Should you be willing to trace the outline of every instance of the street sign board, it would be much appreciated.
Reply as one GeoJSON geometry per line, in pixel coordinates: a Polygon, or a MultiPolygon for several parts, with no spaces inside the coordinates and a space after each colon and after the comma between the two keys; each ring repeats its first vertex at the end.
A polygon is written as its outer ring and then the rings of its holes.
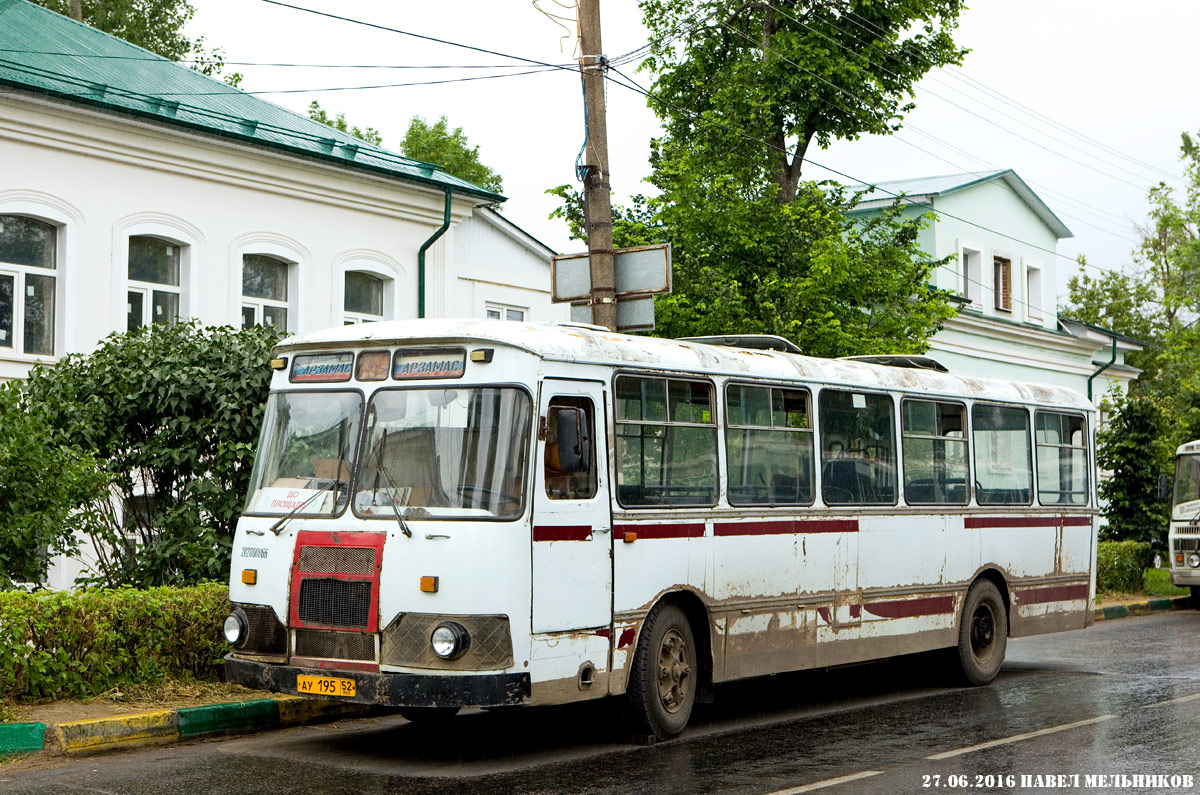
{"type": "MultiPolygon", "coordinates": [[[[623,296],[650,295],[671,292],[671,261],[669,243],[615,250],[614,255],[615,292],[618,299],[623,296]]],[[[587,253],[553,257],[552,262],[552,301],[557,303],[585,301],[591,296],[591,280],[590,265],[587,253]]]]}
{"type": "MultiPolygon", "coordinates": [[[[616,317],[617,331],[649,330],[655,328],[654,295],[618,297],[616,307],[616,317]]],[[[576,303],[571,305],[571,313],[570,318],[572,322],[590,324],[592,320],[591,306],[586,303],[576,303]]]]}

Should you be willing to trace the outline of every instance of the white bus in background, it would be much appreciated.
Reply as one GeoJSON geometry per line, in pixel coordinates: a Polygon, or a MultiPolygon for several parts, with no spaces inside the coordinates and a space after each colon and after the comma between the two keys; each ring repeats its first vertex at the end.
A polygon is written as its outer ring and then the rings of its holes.
{"type": "MultiPolygon", "coordinates": [[[[1074,391],[860,361],[824,360],[761,347],[760,339],[730,338],[725,345],[626,336],[586,326],[496,321],[425,320],[378,323],[294,336],[280,344],[247,504],[233,543],[226,671],[230,681],[276,691],[398,706],[412,719],[451,715],[461,707],[554,704],[610,696],[627,698],[637,733],[667,739],[683,731],[696,701],[711,699],[715,682],[945,648],[968,684],[988,684],[1000,670],[1008,637],[1080,628],[1092,623],[1096,539],[1091,405],[1074,391]]],[[[901,356],[891,364],[923,364],[901,356]]]]}
{"type": "Polygon", "coordinates": [[[1177,586],[1190,587],[1193,604],[1200,600],[1200,439],[1177,447],[1175,461],[1175,478],[1169,528],[1168,547],[1171,551],[1170,574],[1172,583],[1177,586]]]}

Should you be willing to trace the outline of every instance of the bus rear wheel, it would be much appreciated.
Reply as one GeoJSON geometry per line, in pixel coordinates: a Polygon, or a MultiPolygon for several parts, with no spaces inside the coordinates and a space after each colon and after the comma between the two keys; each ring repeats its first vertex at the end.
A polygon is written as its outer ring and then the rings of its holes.
{"type": "Polygon", "coordinates": [[[1004,659],[1007,641],[1007,614],[1003,599],[996,585],[989,580],[981,579],[971,586],[967,594],[960,619],[957,655],[963,679],[969,684],[977,686],[989,684],[998,674],[1004,659]]]}
{"type": "Polygon", "coordinates": [[[627,694],[630,716],[635,732],[652,735],[664,741],[678,736],[687,725],[695,702],[697,682],[697,655],[693,632],[686,616],[681,609],[673,605],[662,605],[652,611],[644,623],[632,665],[627,694]]]}

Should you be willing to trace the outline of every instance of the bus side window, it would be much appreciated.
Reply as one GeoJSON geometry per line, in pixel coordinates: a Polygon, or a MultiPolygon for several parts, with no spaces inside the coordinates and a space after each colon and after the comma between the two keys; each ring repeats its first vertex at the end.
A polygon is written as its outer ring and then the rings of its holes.
{"type": "Polygon", "coordinates": [[[1036,414],[1036,432],[1035,436],[1038,480],[1038,503],[1044,505],[1086,505],[1088,501],[1087,449],[1084,420],[1081,416],[1039,410],[1036,414]]]}
{"type": "Polygon", "coordinates": [[[1033,480],[1028,412],[1024,407],[976,404],[972,408],[972,437],[975,462],[976,498],[979,505],[1012,504],[1027,505],[1031,503],[1033,480]]]}
{"type": "Polygon", "coordinates": [[[594,441],[594,410],[591,400],[581,397],[554,397],[548,407],[544,461],[546,495],[551,499],[589,499],[595,496],[597,489],[594,441]]]}

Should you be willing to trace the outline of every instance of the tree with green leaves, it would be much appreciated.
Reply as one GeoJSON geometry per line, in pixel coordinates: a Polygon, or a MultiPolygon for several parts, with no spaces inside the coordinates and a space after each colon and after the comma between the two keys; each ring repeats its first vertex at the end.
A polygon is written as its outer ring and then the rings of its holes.
{"type": "Polygon", "coordinates": [[[232,86],[239,86],[244,76],[238,73],[223,74],[225,66],[224,50],[220,48],[206,48],[204,36],[191,41],[182,30],[194,16],[195,8],[186,0],[30,0],[33,2],[176,62],[191,58],[194,62],[193,68],[208,76],[219,77],[232,86]]]}
{"type": "Polygon", "coordinates": [[[1099,463],[1114,474],[1100,489],[1110,506],[1105,511],[1114,538],[1165,538],[1167,516],[1157,498],[1157,476],[1170,470],[1172,453],[1179,444],[1200,437],[1200,325],[1197,321],[1200,310],[1200,151],[1194,138],[1184,132],[1181,145],[1186,185],[1182,196],[1162,182],[1148,190],[1149,218],[1139,229],[1141,239],[1130,268],[1094,276],[1082,271],[1070,278],[1068,299],[1060,314],[1108,328],[1147,342],[1146,350],[1130,354],[1127,361],[1143,371],[1126,397],[1107,396],[1113,410],[1110,428],[1100,435],[1099,463]]]}
{"type": "Polygon", "coordinates": [[[100,499],[107,493],[108,479],[94,455],[87,450],[65,442],[47,421],[46,414],[33,403],[23,382],[12,381],[0,386],[0,589],[10,588],[17,583],[40,583],[45,577],[50,557],[57,554],[74,554],[78,545],[71,516],[78,506],[100,499]]]}
{"type": "Polygon", "coordinates": [[[502,177],[480,161],[478,145],[471,146],[461,126],[450,130],[447,117],[443,115],[432,126],[419,116],[413,116],[400,146],[400,151],[407,157],[424,162],[437,164],[450,174],[496,193],[502,193],[502,177]]]}
{"type": "MultiPolygon", "coordinates": [[[[203,328],[192,322],[170,326],[159,325],[109,337],[91,355],[68,355],[52,368],[34,368],[22,399],[59,449],[42,457],[46,461],[97,465],[103,486],[99,492],[83,490],[63,503],[69,510],[69,525],[91,537],[100,553],[96,580],[107,585],[148,586],[191,583],[226,577],[233,532],[243,504],[271,374],[268,364],[272,347],[281,335],[273,326],[236,331],[230,328],[203,328]]],[[[15,435],[21,427],[6,428],[0,435],[0,471],[9,452],[23,451],[26,440],[15,435]]],[[[55,478],[55,470],[37,470],[38,477],[55,478]]]]}
{"type": "Polygon", "coordinates": [[[372,127],[359,128],[347,122],[344,112],[333,116],[329,115],[316,99],[310,103],[308,114],[310,119],[320,122],[340,131],[354,136],[376,146],[381,146],[383,138],[380,132],[372,127]]]}
{"type": "MultiPolygon", "coordinates": [[[[642,0],[641,7],[654,44],[642,67],[655,76],[648,103],[663,121],[664,135],[652,143],[650,182],[661,192],[632,213],[641,231],[673,246],[673,293],[656,299],[656,333],[668,336],[732,333],[766,333],[786,336],[812,355],[925,352],[929,339],[954,312],[946,294],[929,286],[932,271],[940,265],[918,246],[918,232],[931,218],[908,216],[897,206],[853,221],[848,216],[858,197],[840,186],[801,179],[809,147],[868,134],[887,134],[898,127],[916,81],[933,67],[962,60],[951,34],[962,6],[961,0],[794,0],[778,3],[713,0],[642,0]]],[[[620,234],[631,211],[618,208],[614,222],[615,246],[630,244],[620,234]]],[[[555,214],[569,221],[577,212],[567,203],[555,214]]],[[[574,202],[568,189],[555,189],[574,202]]]]}

